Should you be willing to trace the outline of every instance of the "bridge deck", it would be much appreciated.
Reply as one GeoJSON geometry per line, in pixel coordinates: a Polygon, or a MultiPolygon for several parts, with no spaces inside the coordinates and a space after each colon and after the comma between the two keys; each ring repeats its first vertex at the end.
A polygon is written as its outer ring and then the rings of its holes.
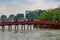
{"type": "Polygon", "coordinates": [[[5,25],[14,25],[25,24],[37,24],[48,25],[60,25],[60,22],[56,22],[44,21],[28,21],[30,22],[26,21],[20,21],[18,22],[0,22],[0,26],[5,25]]]}
{"type": "MultiPolygon", "coordinates": [[[[38,27],[38,25],[41,25],[42,26],[42,28],[45,28],[44,26],[46,25],[48,25],[48,29],[50,29],[52,24],[54,28],[57,28],[60,29],[60,22],[51,22],[51,21],[19,21],[19,22],[0,22],[0,26],[2,26],[2,31],[4,32],[5,31],[5,25],[8,25],[8,29],[10,31],[12,30],[12,26],[11,25],[15,25],[15,31],[18,30],[19,28],[18,28],[18,25],[22,25],[21,29],[23,29],[24,28],[25,31],[25,26],[27,24],[27,25],[30,25],[30,30],[32,30],[32,26],[31,25],[35,25],[36,26],[36,30],[38,30],[39,27],[38,27]]],[[[29,29],[29,28],[26,28],[29,29]]],[[[29,26],[28,27],[29,27],[29,26]]]]}

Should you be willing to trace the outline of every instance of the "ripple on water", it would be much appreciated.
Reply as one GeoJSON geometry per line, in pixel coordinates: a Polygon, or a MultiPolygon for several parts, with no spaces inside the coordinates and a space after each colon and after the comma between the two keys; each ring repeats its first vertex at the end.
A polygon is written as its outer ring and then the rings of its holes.
{"type": "Polygon", "coordinates": [[[0,30],[0,40],[60,40],[60,30],[43,30],[35,31],[37,30],[29,31],[25,30],[27,31],[24,31],[19,30],[19,32],[15,33],[15,31],[14,30],[10,32],[6,30],[7,31],[3,32],[0,30]]]}

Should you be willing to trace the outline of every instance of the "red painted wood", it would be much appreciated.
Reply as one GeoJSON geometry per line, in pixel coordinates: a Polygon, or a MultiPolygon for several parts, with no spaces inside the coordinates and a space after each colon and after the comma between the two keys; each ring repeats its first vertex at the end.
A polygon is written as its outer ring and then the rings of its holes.
{"type": "MultiPolygon", "coordinates": [[[[29,24],[39,25],[39,24],[42,24],[42,25],[59,25],[60,28],[60,22],[51,22],[51,21],[32,21],[32,22],[31,21],[19,21],[19,22],[0,22],[0,26],[2,26],[2,30],[4,31],[5,30],[5,27],[4,27],[5,25],[15,25],[15,31],[17,27],[17,30],[18,30],[18,26],[16,27],[16,25],[25,25],[25,24],[28,24],[29,25],[29,24]],[[4,26],[3,25],[4,25],[4,26]]],[[[54,26],[53,27],[54,27],[54,26]]]]}
{"type": "Polygon", "coordinates": [[[46,25],[44,24],[51,25],[60,25],[60,22],[56,22],[46,21],[31,21],[33,22],[29,21],[30,22],[26,21],[20,21],[18,22],[0,22],[0,26],[5,25],[14,25],[19,24],[17,25],[22,24],[41,24],[46,25]]]}
{"type": "Polygon", "coordinates": [[[43,24],[52,25],[60,25],[60,22],[56,22],[44,21],[34,21],[30,22],[26,21],[20,21],[18,22],[0,22],[0,26],[5,25],[11,25],[22,24],[42,24],[45,25],[43,24]]]}

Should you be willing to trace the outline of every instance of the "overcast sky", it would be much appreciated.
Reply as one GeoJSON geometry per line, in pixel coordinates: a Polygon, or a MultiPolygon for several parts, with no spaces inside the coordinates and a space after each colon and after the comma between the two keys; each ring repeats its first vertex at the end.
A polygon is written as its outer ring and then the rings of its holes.
{"type": "Polygon", "coordinates": [[[44,9],[47,9],[54,8],[58,7],[58,4],[60,4],[60,0],[0,0],[0,16],[4,14],[7,15],[7,16],[11,14],[24,13],[24,11],[29,10],[44,9]]]}

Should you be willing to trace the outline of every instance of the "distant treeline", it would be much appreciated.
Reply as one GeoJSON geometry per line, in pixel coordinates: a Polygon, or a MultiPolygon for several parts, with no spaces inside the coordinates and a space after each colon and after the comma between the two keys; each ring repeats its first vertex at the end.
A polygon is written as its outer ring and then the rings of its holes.
{"type": "Polygon", "coordinates": [[[10,21],[14,21],[18,20],[16,21],[23,20],[31,20],[36,21],[34,20],[39,21],[56,21],[60,22],[60,8],[56,8],[54,9],[43,10],[39,10],[31,11],[27,10],[25,13],[25,17],[24,18],[24,14],[18,14],[16,15],[12,14],[8,17],[5,15],[1,15],[0,20],[1,21],[5,21],[5,22],[10,21]]]}
{"type": "Polygon", "coordinates": [[[51,21],[56,22],[54,21],[60,22],[60,8],[56,8],[54,9],[50,9],[46,11],[45,11],[42,13],[40,15],[38,19],[40,21],[51,21]]]}
{"type": "Polygon", "coordinates": [[[24,18],[24,14],[17,14],[16,16],[13,14],[8,17],[6,15],[2,15],[0,18],[0,20],[5,22],[10,21],[22,20],[24,18]]]}
{"type": "Polygon", "coordinates": [[[18,14],[16,15],[12,14],[8,17],[5,15],[1,15],[0,20],[5,22],[10,21],[19,21],[24,20],[28,21],[26,20],[32,21],[36,20],[40,17],[39,16],[41,12],[42,14],[43,10],[37,10],[33,11],[27,10],[25,14],[25,16],[24,18],[24,14],[18,14]]]}
{"type": "Polygon", "coordinates": [[[60,22],[60,8],[56,8],[52,9],[42,10],[39,10],[27,12],[26,17],[26,18],[30,20],[33,19],[31,20],[42,21],[51,21],[56,22],[60,22]]]}

